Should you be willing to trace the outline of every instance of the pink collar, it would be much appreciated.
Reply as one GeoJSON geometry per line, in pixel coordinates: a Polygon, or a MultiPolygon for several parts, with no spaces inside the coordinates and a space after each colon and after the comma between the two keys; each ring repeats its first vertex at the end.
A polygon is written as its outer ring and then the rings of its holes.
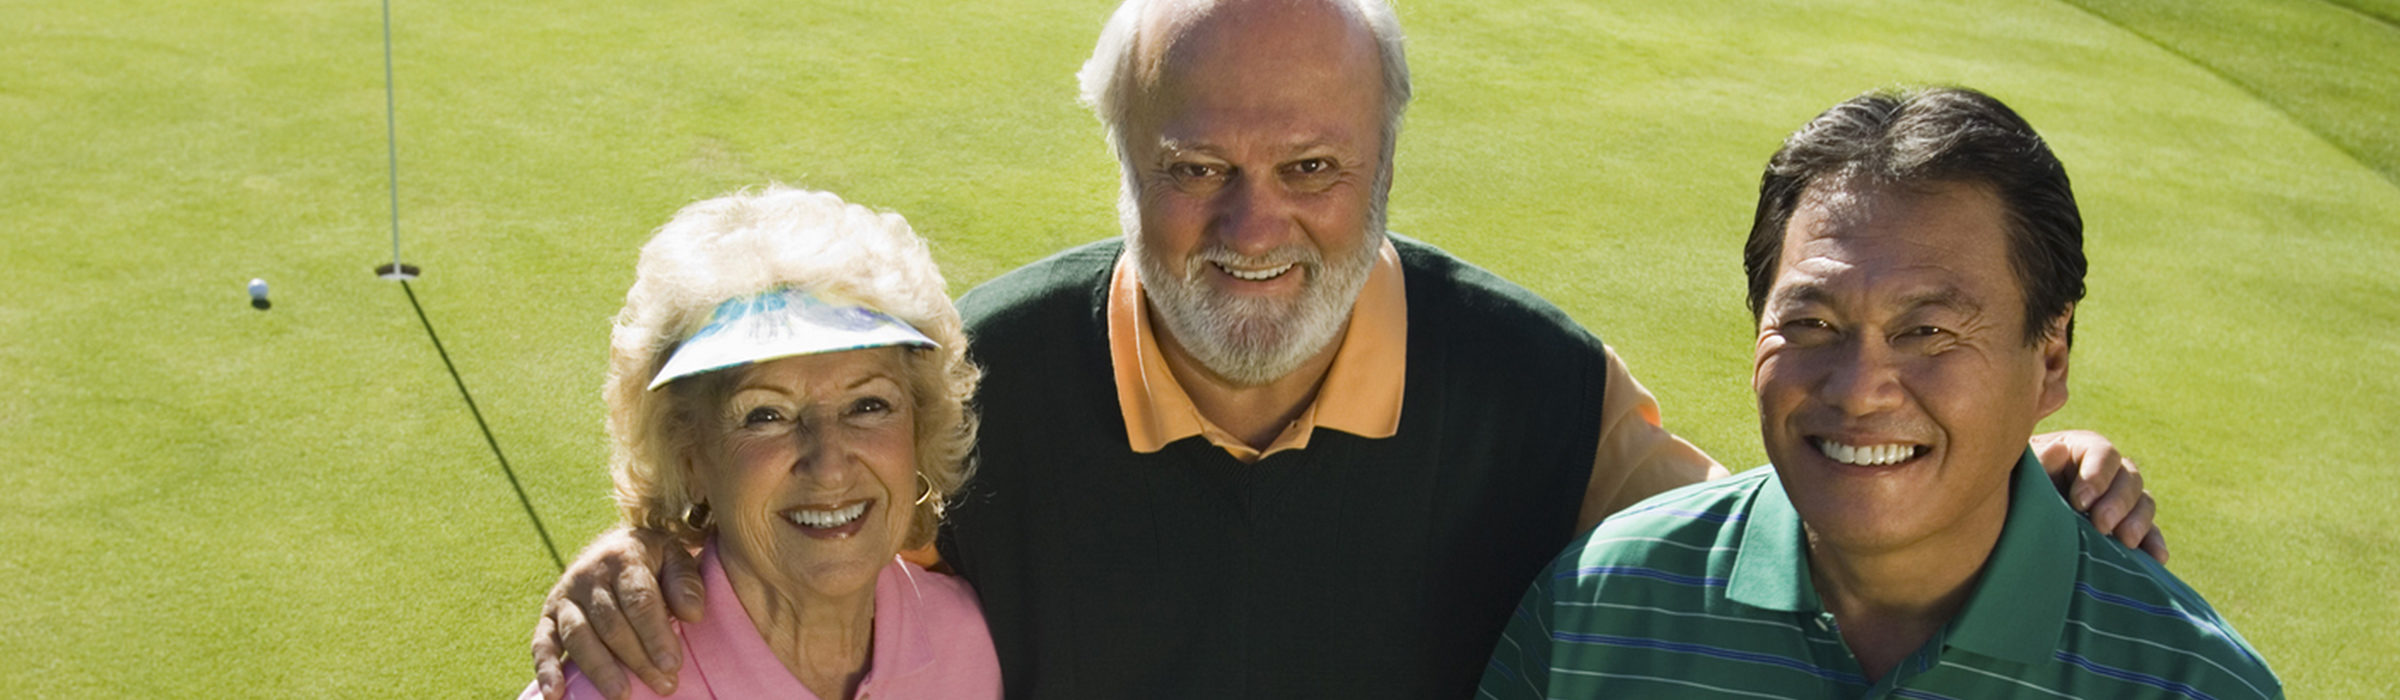
{"type": "MultiPolygon", "coordinates": [[[[680,625],[686,649],[686,680],[698,680],[715,698],[796,697],[817,700],[789,671],[764,641],[729,582],[712,539],[702,554],[701,562],[707,602],[702,623],[680,625]]],[[[863,690],[927,670],[935,662],[935,653],[925,623],[914,611],[922,607],[916,578],[926,575],[896,558],[878,573],[872,650],[868,670],[859,687],[863,690]]]]}

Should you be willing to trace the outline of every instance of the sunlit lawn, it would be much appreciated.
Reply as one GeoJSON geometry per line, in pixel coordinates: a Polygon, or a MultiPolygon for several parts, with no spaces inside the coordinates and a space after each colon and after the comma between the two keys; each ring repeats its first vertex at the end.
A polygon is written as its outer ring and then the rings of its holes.
{"type": "MultiPolygon", "coordinates": [[[[2400,451],[2400,158],[2400,14],[2388,0],[2153,3],[1862,2],[1490,3],[1404,1],[1419,98],[1402,141],[1392,223],[1546,294],[1622,351],[1681,431],[1732,465],[1758,464],[1738,255],[1762,163],[1786,133],[1826,106],[1871,87],[1931,81],[1975,86],[2007,99],[2046,133],[2072,173],[2090,226],[2091,296],[2081,310],[2071,403],[2049,426],[2101,429],[2137,456],[2163,500],[2177,571],[2218,606],[2280,671],[2295,698],[2393,695],[2400,517],[2385,471],[2400,451]]],[[[0,5],[0,378],[0,534],[0,687],[37,696],[511,696],[529,679],[523,642],[553,567],[398,286],[367,273],[390,257],[379,5],[293,2],[168,4],[121,1],[0,5]],[[252,276],[274,284],[274,310],[250,310],[241,287],[252,276]]],[[[1071,81],[1110,3],[472,3],[447,0],[394,6],[404,256],[427,271],[415,288],[549,530],[570,550],[610,523],[598,400],[607,319],[621,301],[638,241],[682,203],[773,179],[904,212],[934,243],[956,291],[1069,244],[1113,235],[1114,166],[1071,81]]]]}

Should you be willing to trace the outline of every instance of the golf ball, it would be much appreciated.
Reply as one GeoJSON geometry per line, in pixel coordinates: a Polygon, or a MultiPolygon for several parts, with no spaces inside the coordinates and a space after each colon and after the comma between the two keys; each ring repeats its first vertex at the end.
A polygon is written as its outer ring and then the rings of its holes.
{"type": "Polygon", "coordinates": [[[265,299],[268,294],[268,284],[262,279],[254,278],[248,282],[248,291],[250,296],[254,299],[265,299]]]}

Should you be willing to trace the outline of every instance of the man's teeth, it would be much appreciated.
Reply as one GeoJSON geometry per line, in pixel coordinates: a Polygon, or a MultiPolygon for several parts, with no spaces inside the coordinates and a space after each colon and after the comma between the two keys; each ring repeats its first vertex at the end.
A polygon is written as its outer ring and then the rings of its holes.
{"type": "Polygon", "coordinates": [[[869,505],[863,501],[850,506],[828,510],[795,509],[787,512],[787,517],[797,525],[813,528],[831,528],[843,526],[860,517],[869,505]]]}
{"type": "Polygon", "coordinates": [[[1293,264],[1289,263],[1273,268],[1246,271],[1228,266],[1220,263],[1219,267],[1232,277],[1247,281],[1262,281],[1272,279],[1280,276],[1292,268],[1293,264]]]}
{"type": "Polygon", "coordinates": [[[1828,440],[1816,440],[1817,444],[1823,454],[1831,460],[1848,464],[1866,466],[1880,466],[1898,463],[1912,457],[1915,451],[1913,446],[1902,444],[1890,444],[1855,447],[1828,440]]]}

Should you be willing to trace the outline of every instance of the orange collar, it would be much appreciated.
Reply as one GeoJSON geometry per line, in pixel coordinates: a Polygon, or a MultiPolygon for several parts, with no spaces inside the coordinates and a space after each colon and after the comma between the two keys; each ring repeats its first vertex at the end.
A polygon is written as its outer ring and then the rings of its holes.
{"type": "Polygon", "coordinates": [[[1324,427],[1368,438],[1386,438],[1395,434],[1399,423],[1406,368],[1407,302],[1396,250],[1388,240],[1383,243],[1355,305],[1339,349],[1312,404],[1263,451],[1257,450],[1205,419],[1168,368],[1147,315],[1145,298],[1130,258],[1121,254],[1112,273],[1107,310],[1111,364],[1131,449],[1139,453],[1153,453],[1178,440],[1199,435],[1247,464],[1277,452],[1305,448],[1315,428],[1324,427]]]}

